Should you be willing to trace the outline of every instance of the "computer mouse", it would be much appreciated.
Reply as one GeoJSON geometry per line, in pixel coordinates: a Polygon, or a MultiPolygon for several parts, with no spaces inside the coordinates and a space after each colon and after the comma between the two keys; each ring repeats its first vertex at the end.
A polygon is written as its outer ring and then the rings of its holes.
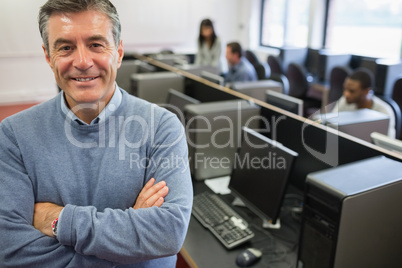
{"type": "Polygon", "coordinates": [[[249,248],[240,252],[236,259],[236,264],[241,267],[248,267],[254,264],[260,260],[262,256],[262,252],[259,250],[255,248],[249,248]]]}

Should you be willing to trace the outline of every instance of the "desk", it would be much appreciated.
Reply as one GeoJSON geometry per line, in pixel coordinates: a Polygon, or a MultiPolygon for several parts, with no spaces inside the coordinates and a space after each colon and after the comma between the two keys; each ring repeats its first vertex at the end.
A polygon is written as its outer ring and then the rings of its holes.
{"type": "MultiPolygon", "coordinates": [[[[190,222],[186,238],[184,244],[180,253],[190,267],[208,268],[215,267],[225,268],[226,267],[237,267],[235,263],[236,258],[239,253],[246,248],[253,247],[261,249],[263,253],[262,259],[251,267],[296,267],[297,258],[298,242],[300,227],[300,223],[294,219],[289,211],[283,210],[281,214],[281,221],[282,227],[278,230],[271,230],[267,231],[260,228],[262,221],[253,213],[249,209],[240,207],[235,207],[236,212],[246,220],[256,235],[252,240],[233,249],[227,250],[213,235],[209,230],[205,228],[192,216],[190,222]]],[[[196,194],[210,189],[202,182],[194,182],[194,193],[196,194]]],[[[230,204],[234,198],[230,195],[225,195],[221,198],[230,204]]]]}

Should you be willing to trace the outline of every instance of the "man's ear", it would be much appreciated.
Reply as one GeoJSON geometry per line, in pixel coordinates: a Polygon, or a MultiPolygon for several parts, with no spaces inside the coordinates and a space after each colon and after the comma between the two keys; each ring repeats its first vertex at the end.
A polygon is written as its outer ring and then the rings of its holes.
{"type": "Polygon", "coordinates": [[[42,43],[42,48],[44,52],[45,56],[45,58],[50,67],[53,69],[52,62],[51,64],[51,59],[44,45],[42,43]]]}
{"type": "Polygon", "coordinates": [[[372,88],[370,87],[363,89],[363,91],[366,96],[370,93],[372,88]]]}
{"type": "Polygon", "coordinates": [[[124,56],[124,54],[123,41],[121,40],[119,45],[117,49],[118,55],[118,64],[117,68],[120,68],[122,60],[124,56]]]}

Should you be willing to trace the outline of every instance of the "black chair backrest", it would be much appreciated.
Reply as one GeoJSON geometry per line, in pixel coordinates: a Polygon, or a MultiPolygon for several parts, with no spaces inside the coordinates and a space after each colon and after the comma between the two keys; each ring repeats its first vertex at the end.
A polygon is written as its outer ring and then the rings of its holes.
{"type": "Polygon", "coordinates": [[[284,74],[283,68],[282,68],[280,60],[276,57],[272,55],[269,55],[267,59],[267,62],[271,70],[271,73],[274,74],[284,74]]]}
{"type": "Polygon", "coordinates": [[[253,66],[256,71],[258,79],[258,80],[262,80],[266,79],[270,76],[271,72],[270,67],[266,64],[262,64],[259,60],[255,53],[250,50],[246,50],[244,53],[244,55],[246,58],[253,66]]]}
{"type": "Polygon", "coordinates": [[[306,96],[308,89],[308,83],[306,75],[301,65],[294,63],[290,63],[288,66],[287,77],[289,81],[289,95],[300,99],[304,99],[306,96]]]}
{"type": "Polygon", "coordinates": [[[380,98],[390,105],[395,115],[395,128],[396,132],[395,138],[398,139],[402,139],[402,115],[401,110],[399,106],[394,100],[389,97],[380,96],[379,98],[380,98]]]}
{"type": "Polygon", "coordinates": [[[260,64],[255,64],[254,67],[257,73],[258,79],[261,80],[267,79],[269,78],[271,73],[270,69],[268,65],[260,64]]]}
{"type": "Polygon", "coordinates": [[[281,83],[283,87],[283,89],[282,93],[288,95],[289,93],[289,83],[288,79],[285,75],[281,74],[279,74],[271,73],[270,77],[268,78],[281,83]]]}
{"type": "Polygon", "coordinates": [[[402,112],[402,76],[399,76],[396,80],[393,87],[393,90],[391,98],[398,104],[402,112]]]}
{"type": "Polygon", "coordinates": [[[252,65],[260,64],[260,62],[258,58],[255,54],[255,53],[250,50],[245,50],[244,55],[247,59],[252,65]]]}
{"type": "Polygon", "coordinates": [[[347,67],[343,66],[336,66],[331,70],[330,77],[330,86],[329,84],[330,89],[328,97],[328,103],[332,103],[337,101],[343,94],[343,85],[346,78],[351,74],[351,70],[347,67]]]}

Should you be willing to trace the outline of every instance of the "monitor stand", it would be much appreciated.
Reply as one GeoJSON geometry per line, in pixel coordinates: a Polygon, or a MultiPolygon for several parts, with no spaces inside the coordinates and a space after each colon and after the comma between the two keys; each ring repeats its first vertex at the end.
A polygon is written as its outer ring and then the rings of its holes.
{"type": "MultiPolygon", "coordinates": [[[[263,224],[262,222],[262,227],[265,229],[280,229],[281,225],[280,223],[280,219],[278,218],[275,224],[272,224],[271,220],[270,220],[266,218],[262,218],[263,224]]],[[[232,203],[233,206],[247,207],[246,205],[240,198],[236,197],[235,198],[232,203]]]]}

